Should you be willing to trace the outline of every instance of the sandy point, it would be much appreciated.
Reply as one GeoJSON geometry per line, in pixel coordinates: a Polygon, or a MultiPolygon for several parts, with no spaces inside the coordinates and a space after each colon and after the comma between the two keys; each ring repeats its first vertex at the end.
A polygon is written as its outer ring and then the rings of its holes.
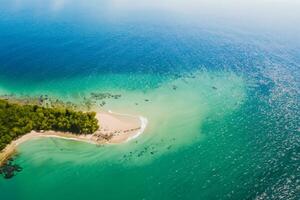
{"type": "Polygon", "coordinates": [[[126,142],[137,137],[144,132],[147,125],[147,119],[141,116],[136,116],[118,113],[115,113],[111,111],[104,111],[100,112],[97,112],[96,117],[98,119],[99,127],[100,127],[95,133],[91,134],[74,134],[66,132],[50,131],[32,131],[13,141],[3,149],[0,153],[0,165],[4,163],[11,155],[15,153],[16,147],[22,143],[35,138],[44,137],[51,137],[77,141],[90,143],[93,144],[117,144],[126,142]]]}

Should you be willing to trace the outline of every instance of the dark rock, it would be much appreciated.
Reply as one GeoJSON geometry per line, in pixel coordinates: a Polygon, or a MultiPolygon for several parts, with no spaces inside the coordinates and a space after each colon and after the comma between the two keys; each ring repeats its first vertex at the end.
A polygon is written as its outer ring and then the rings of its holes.
{"type": "Polygon", "coordinates": [[[5,179],[9,179],[13,177],[14,175],[15,177],[15,172],[20,172],[22,169],[19,165],[11,163],[13,162],[9,160],[8,161],[8,162],[4,164],[4,165],[0,167],[0,174],[2,174],[5,179]]]}

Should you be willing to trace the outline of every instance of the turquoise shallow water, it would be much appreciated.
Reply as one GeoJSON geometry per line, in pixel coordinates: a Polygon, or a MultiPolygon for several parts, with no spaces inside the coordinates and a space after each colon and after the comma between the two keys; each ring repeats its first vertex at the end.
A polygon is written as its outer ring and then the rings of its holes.
{"type": "MultiPolygon", "coordinates": [[[[237,5],[233,0],[222,6],[213,1],[172,1],[114,1],[46,0],[9,1],[3,0],[0,5],[0,94],[11,94],[19,96],[33,96],[46,95],[66,101],[81,103],[93,92],[107,92],[121,95],[120,99],[107,99],[103,109],[147,117],[149,123],[144,133],[135,140],[119,145],[96,146],[77,142],[46,138],[29,141],[19,146],[15,162],[24,169],[10,180],[0,179],[0,199],[26,200],[45,199],[235,199],[299,199],[300,189],[299,155],[300,151],[299,122],[299,77],[300,59],[299,28],[294,25],[300,17],[296,12],[299,5],[296,1],[290,0],[285,4],[281,2],[244,2],[237,5]]],[[[102,102],[95,101],[96,106],[102,102]]]]}

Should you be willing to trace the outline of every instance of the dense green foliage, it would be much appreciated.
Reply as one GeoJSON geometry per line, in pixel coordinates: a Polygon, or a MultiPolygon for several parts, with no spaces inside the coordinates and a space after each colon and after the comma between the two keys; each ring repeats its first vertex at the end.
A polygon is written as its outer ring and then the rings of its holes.
{"type": "Polygon", "coordinates": [[[80,111],[75,111],[67,109],[59,108],[46,108],[35,105],[21,105],[9,103],[8,101],[0,99],[0,150],[2,149],[13,140],[33,130],[50,130],[70,132],[77,134],[89,134],[95,132],[99,128],[97,119],[95,117],[96,113],[90,112],[85,113],[80,111]]]}

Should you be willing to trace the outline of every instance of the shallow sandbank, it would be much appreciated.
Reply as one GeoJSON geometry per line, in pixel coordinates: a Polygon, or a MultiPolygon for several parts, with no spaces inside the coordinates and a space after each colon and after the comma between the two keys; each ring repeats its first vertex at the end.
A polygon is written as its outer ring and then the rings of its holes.
{"type": "Polygon", "coordinates": [[[50,131],[33,131],[13,141],[3,149],[0,153],[0,165],[2,164],[10,157],[16,152],[16,147],[20,144],[27,141],[35,138],[44,137],[50,137],[59,138],[89,143],[94,144],[107,144],[111,143],[116,144],[126,142],[137,137],[145,130],[147,123],[147,119],[143,117],[139,116],[133,116],[124,114],[114,113],[109,111],[107,112],[98,112],[96,116],[100,127],[95,133],[91,134],[74,134],[66,132],[50,131]]]}

